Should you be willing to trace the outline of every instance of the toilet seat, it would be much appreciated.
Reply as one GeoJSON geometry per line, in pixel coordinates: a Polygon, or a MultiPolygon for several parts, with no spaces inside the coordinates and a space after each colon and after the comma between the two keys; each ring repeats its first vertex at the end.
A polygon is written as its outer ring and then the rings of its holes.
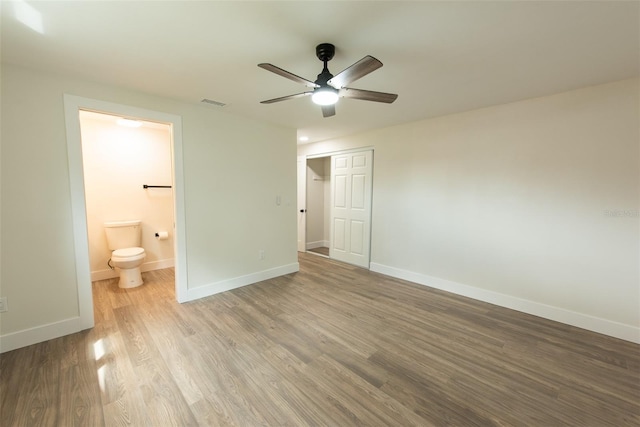
{"type": "Polygon", "coordinates": [[[144,259],[145,252],[144,248],[138,247],[133,247],[131,248],[124,248],[113,251],[111,258],[113,262],[125,261],[129,261],[133,260],[142,256],[144,259]]]}

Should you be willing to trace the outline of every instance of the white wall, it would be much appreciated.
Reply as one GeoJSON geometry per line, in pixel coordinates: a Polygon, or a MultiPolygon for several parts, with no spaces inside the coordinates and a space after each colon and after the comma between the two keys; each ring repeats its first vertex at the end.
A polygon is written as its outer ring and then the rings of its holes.
{"type": "Polygon", "coordinates": [[[299,155],[310,155],[357,147],[375,146],[372,234],[372,268],[377,271],[627,339],[640,343],[639,210],[639,80],[634,79],[382,129],[338,140],[300,146],[299,155]]]}
{"type": "Polygon", "coordinates": [[[2,119],[1,137],[2,149],[1,180],[2,262],[0,295],[8,298],[9,311],[1,314],[0,334],[2,351],[74,331],[79,312],[74,250],[73,229],[63,97],[64,93],[182,116],[183,166],[184,171],[188,297],[193,298],[261,280],[266,277],[297,270],[295,190],[296,172],[296,134],[294,130],[233,116],[216,107],[186,103],[31,70],[2,63],[1,99],[2,119]],[[259,249],[265,249],[266,259],[257,259],[259,249]],[[276,195],[282,196],[282,205],[275,205],[276,195]]]}
{"type": "Polygon", "coordinates": [[[142,221],[142,246],[145,250],[146,257],[141,269],[145,271],[174,266],[173,222],[173,189],[144,189],[142,184],[157,185],[172,185],[171,129],[169,125],[149,124],[136,128],[118,126],[112,116],[102,115],[102,119],[94,113],[81,112],[82,145],[88,237],[89,241],[90,265],[92,281],[118,276],[118,272],[109,268],[107,263],[111,256],[107,243],[103,223],[109,221],[137,219],[142,221]],[[157,231],[169,231],[169,239],[160,241],[154,237],[157,231]]]}

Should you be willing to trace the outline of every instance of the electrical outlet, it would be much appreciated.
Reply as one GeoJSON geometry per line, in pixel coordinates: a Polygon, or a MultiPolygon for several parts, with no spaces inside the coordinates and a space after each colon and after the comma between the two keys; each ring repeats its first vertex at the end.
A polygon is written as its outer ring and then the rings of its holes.
{"type": "Polygon", "coordinates": [[[0,312],[4,312],[8,311],[7,298],[8,297],[3,297],[1,298],[0,299],[0,312]]]}
{"type": "Polygon", "coordinates": [[[260,260],[264,260],[265,258],[265,251],[262,249],[259,250],[258,259],[260,260]]]}

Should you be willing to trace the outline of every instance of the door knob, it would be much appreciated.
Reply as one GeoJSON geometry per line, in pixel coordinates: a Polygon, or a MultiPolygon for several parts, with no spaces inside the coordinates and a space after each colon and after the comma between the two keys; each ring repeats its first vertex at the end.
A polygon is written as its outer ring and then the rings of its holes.
{"type": "Polygon", "coordinates": [[[300,213],[305,213],[306,211],[306,209],[300,209],[300,213]]]}

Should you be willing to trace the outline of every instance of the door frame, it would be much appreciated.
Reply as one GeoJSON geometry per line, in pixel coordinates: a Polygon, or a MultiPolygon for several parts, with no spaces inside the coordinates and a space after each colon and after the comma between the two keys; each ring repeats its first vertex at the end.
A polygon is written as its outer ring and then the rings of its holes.
{"type": "Polygon", "coordinates": [[[306,191],[307,159],[306,156],[297,156],[297,216],[298,220],[297,229],[297,248],[298,252],[306,252],[306,200],[307,196],[306,191]]]}
{"type": "Polygon", "coordinates": [[[92,328],[94,324],[93,301],[91,282],[87,225],[80,121],[79,111],[84,110],[168,124],[171,128],[172,181],[174,204],[174,235],[175,279],[175,294],[177,302],[185,302],[187,294],[186,245],[185,235],[186,235],[182,138],[182,122],[180,116],[106,101],[64,94],[64,105],[71,200],[73,231],[80,325],[82,329],[92,328]]]}
{"type": "MultiPolygon", "coordinates": [[[[375,148],[372,146],[365,146],[356,148],[341,150],[297,156],[298,163],[302,160],[304,161],[305,170],[304,179],[302,180],[298,176],[298,192],[304,191],[305,206],[297,208],[306,210],[306,190],[307,192],[306,183],[306,160],[311,159],[331,157],[335,155],[341,155],[361,152],[366,151],[372,151],[373,159],[375,159],[375,148]]],[[[371,192],[371,215],[369,239],[369,246],[371,247],[371,239],[373,232],[373,223],[372,219],[373,215],[373,181],[372,181],[371,192]]],[[[303,214],[301,219],[299,219],[298,226],[299,231],[302,226],[306,232],[306,215],[303,214]]],[[[369,251],[369,265],[371,262],[371,249],[369,251]]],[[[333,237],[330,232],[329,240],[330,238],[330,247],[333,237]]],[[[305,247],[304,253],[306,252],[306,235],[304,243],[305,247]]],[[[375,172],[372,168],[372,179],[375,172]]],[[[333,193],[333,188],[331,190],[333,193]]]]}

